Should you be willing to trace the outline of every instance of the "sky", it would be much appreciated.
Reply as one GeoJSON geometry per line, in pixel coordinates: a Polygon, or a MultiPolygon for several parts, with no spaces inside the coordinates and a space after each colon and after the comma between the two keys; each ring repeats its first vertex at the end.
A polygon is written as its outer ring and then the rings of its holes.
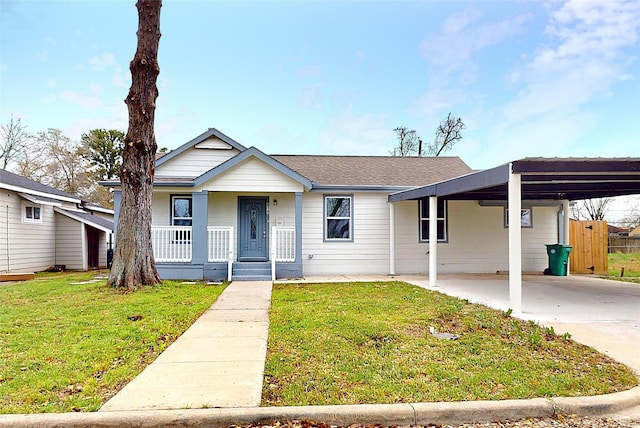
{"type": "MultiPolygon", "coordinates": [[[[268,154],[388,155],[397,142],[394,128],[402,126],[412,129],[426,142],[432,141],[438,124],[450,113],[466,124],[463,137],[447,155],[459,156],[474,169],[484,169],[526,157],[640,157],[640,1],[606,0],[382,1],[332,1],[310,0],[266,1],[164,0],[161,13],[158,90],[155,130],[158,146],[174,149],[213,127],[246,146],[254,146],[268,154]]],[[[128,116],[125,101],[131,82],[128,66],[136,51],[137,12],[134,1],[52,0],[0,0],[0,124],[19,117],[32,133],[56,127],[73,140],[94,128],[127,130],[128,116]]]]}

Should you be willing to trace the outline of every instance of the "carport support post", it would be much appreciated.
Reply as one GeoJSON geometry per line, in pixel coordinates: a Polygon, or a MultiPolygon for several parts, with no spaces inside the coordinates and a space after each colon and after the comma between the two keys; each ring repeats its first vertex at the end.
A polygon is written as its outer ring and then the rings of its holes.
{"type": "Polygon", "coordinates": [[[437,196],[430,196],[429,199],[429,287],[437,287],[437,196]]]}
{"type": "Polygon", "coordinates": [[[395,268],[395,205],[393,202],[389,202],[389,239],[390,243],[389,252],[390,256],[389,275],[396,275],[395,268]]]}
{"type": "MultiPolygon", "coordinates": [[[[564,199],[563,202],[563,235],[562,240],[563,238],[563,244],[570,244],[570,225],[569,204],[569,200],[564,199]]],[[[570,266],[567,262],[567,275],[571,274],[570,273],[570,266]]]]}
{"type": "Polygon", "coordinates": [[[522,306],[522,275],[521,220],[521,176],[512,172],[511,166],[508,184],[508,218],[509,228],[508,232],[509,236],[509,290],[510,304],[511,308],[514,313],[520,313],[522,306]]]}

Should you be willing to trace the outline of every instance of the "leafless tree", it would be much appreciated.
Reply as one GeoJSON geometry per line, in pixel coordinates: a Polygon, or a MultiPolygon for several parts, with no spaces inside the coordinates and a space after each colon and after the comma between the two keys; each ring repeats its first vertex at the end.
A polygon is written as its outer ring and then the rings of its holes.
{"type": "Polygon", "coordinates": [[[122,195],[113,263],[108,282],[110,286],[131,290],[137,289],[141,286],[159,283],[161,280],[157,272],[151,244],[152,197],[155,157],[157,146],[154,132],[155,104],[158,95],[157,82],[159,67],[157,62],[160,33],[160,18],[161,0],[138,0],[136,5],[139,17],[137,50],[130,66],[132,77],[132,84],[125,102],[128,106],[129,118],[129,125],[125,140],[122,166],[120,172],[122,195]]]}
{"type": "Polygon", "coordinates": [[[421,142],[415,130],[409,130],[406,126],[401,126],[394,129],[397,135],[398,145],[389,153],[393,156],[404,157],[417,155],[420,156],[421,142]]]}
{"type": "Polygon", "coordinates": [[[445,152],[451,150],[456,143],[462,138],[462,132],[466,127],[461,118],[459,117],[452,117],[450,112],[446,119],[440,123],[436,131],[436,134],[433,143],[428,144],[427,149],[427,154],[436,157],[445,152]]]}
{"type": "Polygon", "coordinates": [[[2,140],[0,143],[0,169],[7,169],[10,164],[17,164],[27,148],[31,136],[27,131],[26,125],[23,125],[20,118],[16,118],[12,115],[8,123],[0,125],[0,133],[2,140]]]}
{"type": "Polygon", "coordinates": [[[578,201],[574,206],[574,212],[572,217],[577,220],[600,221],[605,220],[606,215],[613,201],[613,198],[593,198],[595,199],[590,199],[578,201]]]}

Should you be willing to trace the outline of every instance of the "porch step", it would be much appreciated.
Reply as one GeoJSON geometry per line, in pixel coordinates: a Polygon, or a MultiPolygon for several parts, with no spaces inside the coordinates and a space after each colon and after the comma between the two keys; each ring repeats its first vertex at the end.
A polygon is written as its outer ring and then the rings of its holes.
{"type": "Polygon", "coordinates": [[[234,262],[232,270],[232,280],[239,281],[269,281],[272,279],[271,270],[271,262],[234,262]]]}

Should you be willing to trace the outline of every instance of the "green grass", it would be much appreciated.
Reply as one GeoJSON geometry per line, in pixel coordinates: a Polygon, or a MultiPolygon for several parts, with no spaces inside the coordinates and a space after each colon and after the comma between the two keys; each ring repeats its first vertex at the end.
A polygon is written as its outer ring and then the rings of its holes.
{"type": "Polygon", "coordinates": [[[610,253],[608,262],[609,268],[609,276],[613,279],[621,279],[633,282],[640,282],[640,253],[632,253],[628,254],[616,253],[610,253]],[[624,268],[624,276],[621,277],[622,268],[624,268]]]}
{"type": "Polygon", "coordinates": [[[159,286],[147,287],[133,293],[122,293],[105,286],[106,281],[90,284],[72,284],[93,278],[93,273],[40,275],[35,280],[0,287],[0,413],[22,413],[88,411],[96,410],[152,361],[213,303],[224,287],[166,281],[159,286]]]}
{"type": "Polygon", "coordinates": [[[502,312],[399,282],[369,283],[286,285],[274,285],[271,311],[268,350],[263,389],[263,405],[308,405],[448,401],[487,399],[516,399],[536,397],[593,395],[625,390],[636,384],[637,380],[627,368],[590,348],[578,344],[534,323],[514,319],[502,312]],[[429,333],[429,325],[437,330],[461,335],[456,341],[437,339],[429,333]]]}

